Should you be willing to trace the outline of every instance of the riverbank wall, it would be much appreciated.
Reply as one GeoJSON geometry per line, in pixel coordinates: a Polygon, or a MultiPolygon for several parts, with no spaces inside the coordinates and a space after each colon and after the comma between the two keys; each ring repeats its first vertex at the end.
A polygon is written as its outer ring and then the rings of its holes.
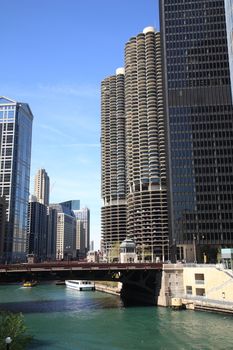
{"type": "Polygon", "coordinates": [[[214,265],[202,264],[164,264],[162,277],[160,294],[158,300],[158,306],[172,307],[177,308],[185,308],[194,310],[198,310],[218,312],[229,313],[233,314],[233,272],[224,268],[221,264],[214,265]]]}

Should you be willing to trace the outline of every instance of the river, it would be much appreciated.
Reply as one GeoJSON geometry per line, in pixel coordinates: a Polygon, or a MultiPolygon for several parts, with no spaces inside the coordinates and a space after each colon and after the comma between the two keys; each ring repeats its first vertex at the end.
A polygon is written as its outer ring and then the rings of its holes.
{"type": "Polygon", "coordinates": [[[34,339],[28,349],[45,350],[152,350],[180,350],[185,349],[220,350],[233,349],[233,317],[227,315],[189,311],[174,311],[168,308],[154,307],[135,307],[125,308],[119,297],[99,292],[81,292],[70,290],[63,286],[58,286],[51,284],[42,284],[32,288],[22,288],[18,285],[0,285],[0,309],[23,313],[28,330],[34,339]]]}

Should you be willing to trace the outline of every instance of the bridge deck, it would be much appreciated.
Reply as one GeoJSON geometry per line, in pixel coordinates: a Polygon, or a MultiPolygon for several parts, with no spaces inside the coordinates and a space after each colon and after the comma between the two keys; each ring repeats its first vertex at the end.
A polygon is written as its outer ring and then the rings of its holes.
{"type": "Polygon", "coordinates": [[[13,273],[17,272],[18,273],[30,272],[55,271],[70,270],[74,271],[83,270],[95,271],[97,270],[101,271],[112,270],[116,271],[125,270],[158,270],[162,269],[162,263],[86,263],[69,261],[67,262],[50,262],[40,263],[26,264],[28,263],[22,264],[16,264],[0,265],[0,273],[13,273]]]}

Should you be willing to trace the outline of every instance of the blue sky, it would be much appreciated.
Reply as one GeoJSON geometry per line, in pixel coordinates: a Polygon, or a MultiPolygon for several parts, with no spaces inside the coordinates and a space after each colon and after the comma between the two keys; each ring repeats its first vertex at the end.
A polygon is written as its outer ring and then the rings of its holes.
{"type": "Polygon", "coordinates": [[[147,26],[154,26],[158,29],[158,5],[157,0],[22,0],[2,0],[1,5],[1,19],[0,23],[1,41],[1,65],[0,94],[29,104],[34,115],[32,147],[31,176],[31,191],[33,187],[34,176],[38,168],[45,168],[50,177],[51,185],[50,202],[57,202],[80,198],[82,207],[87,206],[91,211],[91,239],[95,239],[95,247],[99,249],[100,231],[100,209],[101,205],[100,186],[100,84],[104,78],[115,73],[115,69],[124,65],[124,47],[129,38],[138,34],[147,26]]]}

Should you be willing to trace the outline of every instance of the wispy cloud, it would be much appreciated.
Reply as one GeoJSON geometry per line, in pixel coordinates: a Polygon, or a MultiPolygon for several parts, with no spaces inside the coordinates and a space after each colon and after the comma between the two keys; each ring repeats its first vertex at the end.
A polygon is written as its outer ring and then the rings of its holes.
{"type": "MultiPolygon", "coordinates": [[[[100,148],[100,144],[96,143],[72,143],[68,144],[60,144],[59,147],[70,148],[75,147],[85,147],[96,148],[100,148]]],[[[57,145],[54,145],[54,147],[58,147],[57,145]]]]}
{"type": "Polygon", "coordinates": [[[99,99],[99,87],[91,85],[82,85],[84,84],[78,85],[73,85],[59,84],[55,85],[49,84],[38,84],[38,88],[43,92],[45,92],[54,95],[63,95],[81,97],[98,97],[99,99]]]}
{"type": "Polygon", "coordinates": [[[64,135],[68,136],[60,130],[51,126],[44,124],[38,124],[38,127],[42,128],[51,132],[57,134],[61,136],[66,136],[64,135]]]}
{"type": "Polygon", "coordinates": [[[56,84],[44,83],[38,82],[30,87],[30,89],[26,86],[15,83],[9,85],[0,84],[0,90],[5,92],[5,94],[9,94],[15,96],[17,100],[17,98],[39,98],[39,99],[43,98],[61,96],[59,95],[67,96],[84,97],[95,98],[99,98],[100,90],[99,86],[92,84],[82,84],[84,83],[77,84],[73,83],[67,84],[60,83],[56,84]]]}

